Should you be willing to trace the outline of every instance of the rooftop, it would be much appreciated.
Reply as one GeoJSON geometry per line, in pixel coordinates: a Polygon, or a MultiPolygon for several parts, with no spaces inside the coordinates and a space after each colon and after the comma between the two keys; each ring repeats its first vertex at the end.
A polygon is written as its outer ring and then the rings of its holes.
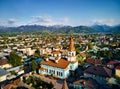
{"type": "Polygon", "coordinates": [[[46,61],[44,59],[41,63],[41,64],[46,65],[47,65],[59,68],[66,69],[68,66],[70,62],[64,59],[60,59],[57,64],[54,60],[50,60],[46,61]]]}
{"type": "Polygon", "coordinates": [[[115,65],[120,64],[119,62],[115,61],[111,61],[106,64],[108,65],[115,65]]]}
{"type": "Polygon", "coordinates": [[[88,73],[100,76],[107,77],[111,77],[112,75],[112,70],[106,67],[98,66],[90,66],[92,67],[88,67],[84,72],[84,73],[88,73]]]}
{"type": "Polygon", "coordinates": [[[10,73],[8,72],[2,68],[0,66],[0,76],[2,76],[8,74],[10,73]]]}

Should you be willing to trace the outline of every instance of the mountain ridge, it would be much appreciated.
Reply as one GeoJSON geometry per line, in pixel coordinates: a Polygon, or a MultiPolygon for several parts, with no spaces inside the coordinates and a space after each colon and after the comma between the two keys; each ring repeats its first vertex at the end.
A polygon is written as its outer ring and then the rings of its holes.
{"type": "Polygon", "coordinates": [[[120,33],[120,25],[113,26],[103,25],[96,24],[91,26],[86,26],[82,25],[73,27],[72,26],[60,25],[47,26],[39,25],[24,25],[16,27],[4,27],[0,26],[0,31],[5,32],[36,32],[41,31],[39,32],[46,31],[50,31],[50,32],[55,34],[60,33],[64,34],[77,33],[91,33],[104,32],[102,33],[106,32],[119,33],[120,33]]]}

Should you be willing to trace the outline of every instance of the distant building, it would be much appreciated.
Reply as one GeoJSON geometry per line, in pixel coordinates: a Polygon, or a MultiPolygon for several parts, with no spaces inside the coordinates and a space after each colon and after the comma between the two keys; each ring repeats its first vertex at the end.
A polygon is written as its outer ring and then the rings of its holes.
{"type": "Polygon", "coordinates": [[[118,65],[115,70],[116,75],[115,73],[115,75],[119,77],[120,77],[120,65],[118,65]]]}
{"type": "Polygon", "coordinates": [[[87,58],[86,62],[89,63],[97,65],[101,65],[102,64],[102,60],[99,59],[87,58]]]}
{"type": "Polygon", "coordinates": [[[55,77],[57,77],[63,79],[67,78],[70,74],[71,72],[76,70],[78,67],[78,61],[76,59],[76,52],[74,47],[74,43],[72,38],[70,38],[70,45],[68,51],[67,50],[67,55],[64,56],[60,50],[58,49],[60,48],[57,48],[53,49],[53,50],[50,57],[45,57],[47,58],[40,63],[41,65],[41,69],[40,67],[39,72],[40,74],[51,75],[55,77]]]}
{"type": "Polygon", "coordinates": [[[114,69],[118,64],[119,66],[120,62],[115,61],[111,61],[107,63],[107,67],[112,68],[110,69],[114,69]]]}
{"type": "Polygon", "coordinates": [[[13,67],[8,63],[8,60],[6,59],[0,59],[0,67],[8,69],[7,68],[13,67]]]}

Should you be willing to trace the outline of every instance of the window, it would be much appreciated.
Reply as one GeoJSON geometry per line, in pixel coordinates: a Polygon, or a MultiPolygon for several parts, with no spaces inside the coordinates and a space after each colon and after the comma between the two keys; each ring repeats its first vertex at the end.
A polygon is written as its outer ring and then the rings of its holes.
{"type": "Polygon", "coordinates": [[[58,75],[58,70],[57,72],[57,77],[58,75]]]}
{"type": "Polygon", "coordinates": [[[61,76],[63,76],[62,72],[61,71],[61,76]]]}

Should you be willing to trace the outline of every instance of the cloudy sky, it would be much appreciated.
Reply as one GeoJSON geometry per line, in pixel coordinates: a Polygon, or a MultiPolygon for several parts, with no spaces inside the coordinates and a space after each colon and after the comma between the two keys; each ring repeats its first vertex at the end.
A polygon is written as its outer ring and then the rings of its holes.
{"type": "Polygon", "coordinates": [[[84,25],[101,24],[114,25],[120,24],[120,0],[0,0],[0,26],[12,26],[29,25],[33,24],[44,25],[69,25],[73,26],[84,25]]]}

